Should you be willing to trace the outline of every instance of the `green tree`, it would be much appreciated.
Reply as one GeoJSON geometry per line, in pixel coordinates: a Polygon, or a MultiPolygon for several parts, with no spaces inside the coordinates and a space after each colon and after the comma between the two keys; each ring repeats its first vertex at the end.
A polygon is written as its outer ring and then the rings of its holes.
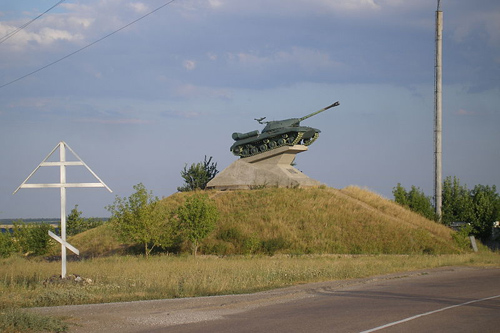
{"type": "Polygon", "coordinates": [[[471,200],[473,205],[473,214],[471,221],[473,228],[473,233],[483,240],[487,240],[491,235],[493,224],[496,221],[500,219],[500,198],[494,185],[492,186],[476,185],[473,190],[470,191],[471,200]]]}
{"type": "Polygon", "coordinates": [[[207,161],[207,157],[205,155],[204,161],[194,164],[194,163],[188,168],[186,163],[182,172],[181,170],[181,175],[184,180],[185,184],[177,189],[180,192],[193,191],[199,189],[203,190],[207,187],[208,182],[214,178],[218,172],[217,167],[217,163],[212,162],[212,156],[207,161]]]}
{"type": "Polygon", "coordinates": [[[85,218],[81,217],[82,212],[78,210],[78,205],[75,206],[71,211],[66,220],[67,222],[67,227],[66,231],[67,235],[71,236],[99,226],[105,222],[98,218],[85,218]]]}
{"type": "Polygon", "coordinates": [[[66,234],[69,236],[75,235],[83,231],[84,218],[81,217],[82,213],[81,211],[78,211],[78,205],[75,205],[75,206],[67,217],[66,220],[66,234]]]}
{"type": "Polygon", "coordinates": [[[162,246],[164,247],[172,245],[174,234],[174,228],[171,222],[170,213],[159,204],[159,199],[153,196],[152,192],[148,192],[143,184],[139,183],[133,187],[135,192],[127,198],[116,197],[114,204],[106,207],[111,213],[110,225],[118,234],[121,241],[141,244],[144,248],[144,254],[148,257],[153,249],[162,246]]]}
{"type": "Polygon", "coordinates": [[[404,188],[399,182],[395,188],[393,188],[394,201],[399,204],[406,207],[409,207],[408,196],[408,194],[405,188],[404,188]]]}
{"type": "Polygon", "coordinates": [[[408,199],[410,207],[413,211],[417,212],[427,218],[432,220],[436,219],[435,211],[434,207],[432,203],[432,199],[430,196],[426,196],[422,190],[417,187],[413,186],[408,194],[408,199]]]}
{"type": "Polygon", "coordinates": [[[177,214],[182,235],[187,238],[191,244],[192,252],[195,257],[196,255],[200,242],[214,230],[218,217],[218,210],[214,203],[209,199],[207,195],[201,194],[195,194],[186,198],[186,202],[177,209],[177,214]]]}
{"type": "Polygon", "coordinates": [[[431,197],[425,195],[423,191],[419,188],[413,185],[409,193],[399,182],[393,190],[394,200],[398,203],[423,216],[429,219],[434,220],[436,219],[431,197]]]}
{"type": "Polygon", "coordinates": [[[466,185],[461,185],[460,180],[456,177],[447,176],[443,182],[442,199],[442,223],[448,225],[452,222],[461,221],[466,222],[470,222],[474,215],[473,203],[468,189],[466,185]]]}
{"type": "Polygon", "coordinates": [[[17,221],[13,223],[13,236],[18,250],[25,255],[42,255],[46,254],[52,242],[52,240],[48,234],[48,230],[53,231],[54,228],[49,223],[33,223],[27,224],[22,221],[17,221]]]}
{"type": "MultiPolygon", "coordinates": [[[[443,224],[448,225],[452,222],[466,222],[471,224],[471,234],[479,238],[484,241],[489,239],[491,235],[493,223],[500,219],[500,197],[496,190],[495,186],[476,185],[472,190],[469,190],[466,185],[462,185],[457,177],[452,177],[448,176],[443,183],[442,200],[442,216],[441,220],[443,224]]],[[[395,201],[423,215],[428,218],[432,219],[434,215],[430,197],[426,197],[424,193],[414,185],[409,193],[398,183],[393,190],[395,201]]]]}

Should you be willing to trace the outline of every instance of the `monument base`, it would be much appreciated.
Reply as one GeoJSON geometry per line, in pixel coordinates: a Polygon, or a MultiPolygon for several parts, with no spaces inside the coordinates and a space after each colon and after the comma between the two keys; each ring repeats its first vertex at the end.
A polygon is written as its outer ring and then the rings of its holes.
{"type": "Polygon", "coordinates": [[[300,187],[313,187],[322,185],[319,181],[310,178],[291,165],[295,158],[296,154],[308,150],[307,146],[299,145],[283,147],[250,157],[240,159],[234,162],[221,172],[214,177],[207,185],[207,189],[229,190],[242,189],[250,189],[258,187],[287,187],[291,188],[300,187]]]}

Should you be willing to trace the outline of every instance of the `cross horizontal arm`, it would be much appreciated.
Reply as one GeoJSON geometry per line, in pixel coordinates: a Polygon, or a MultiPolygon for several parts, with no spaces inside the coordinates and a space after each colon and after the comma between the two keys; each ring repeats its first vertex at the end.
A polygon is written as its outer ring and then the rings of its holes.
{"type": "Polygon", "coordinates": [[[64,161],[62,162],[43,162],[39,165],[42,166],[62,166],[60,165],[69,166],[82,166],[86,165],[82,162],[80,161],[64,161]]]}
{"type": "Polygon", "coordinates": [[[18,188],[63,188],[61,187],[68,188],[79,188],[90,187],[94,188],[99,187],[106,187],[101,183],[66,183],[62,184],[58,183],[49,183],[47,184],[23,184],[18,188]]]}

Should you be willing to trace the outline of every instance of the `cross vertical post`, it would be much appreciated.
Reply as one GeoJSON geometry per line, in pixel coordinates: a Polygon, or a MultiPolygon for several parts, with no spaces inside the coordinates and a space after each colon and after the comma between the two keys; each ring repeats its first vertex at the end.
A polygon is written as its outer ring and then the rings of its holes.
{"type": "Polygon", "coordinates": [[[61,186],[60,191],[61,201],[61,205],[60,209],[61,213],[60,223],[61,231],[61,237],[63,241],[61,244],[62,258],[62,272],[61,274],[62,278],[66,278],[66,259],[67,255],[66,250],[66,197],[66,167],[65,163],[66,161],[65,146],[62,142],[59,143],[60,157],[60,163],[61,161],[60,170],[60,182],[61,186]]]}

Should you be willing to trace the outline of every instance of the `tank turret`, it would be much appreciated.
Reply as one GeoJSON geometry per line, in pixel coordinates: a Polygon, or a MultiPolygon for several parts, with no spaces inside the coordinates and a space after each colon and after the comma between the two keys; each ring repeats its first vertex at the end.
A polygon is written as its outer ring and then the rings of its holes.
{"type": "Polygon", "coordinates": [[[234,155],[242,157],[247,157],[255,155],[284,146],[291,146],[299,144],[310,146],[319,136],[320,130],[310,127],[300,125],[300,122],[336,106],[341,104],[337,101],[329,106],[300,118],[293,118],[275,121],[263,121],[265,118],[254,119],[261,124],[267,124],[259,135],[258,130],[245,133],[240,133],[236,132],[231,135],[235,142],[230,149],[234,155]]]}

